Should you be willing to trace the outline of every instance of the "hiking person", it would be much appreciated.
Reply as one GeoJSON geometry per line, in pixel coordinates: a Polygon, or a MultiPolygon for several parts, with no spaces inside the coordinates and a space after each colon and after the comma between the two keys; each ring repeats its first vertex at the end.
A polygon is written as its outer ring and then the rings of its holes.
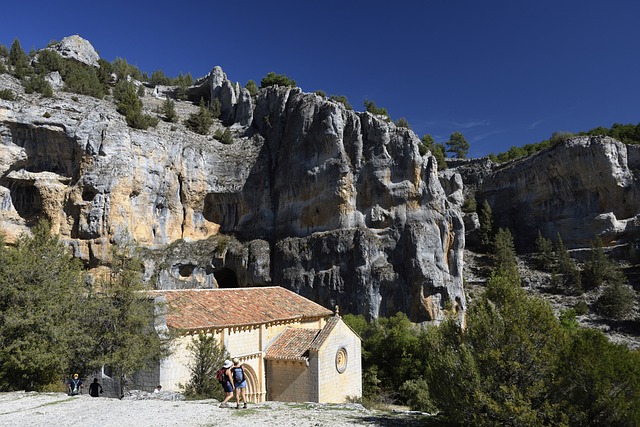
{"type": "Polygon", "coordinates": [[[89,393],[91,397],[99,397],[99,394],[102,394],[103,392],[102,386],[98,383],[98,379],[94,377],[93,383],[90,384],[89,389],[89,393]]]}
{"type": "Polygon", "coordinates": [[[69,381],[68,385],[68,389],[69,395],[74,396],[79,394],[80,393],[83,386],[83,382],[82,381],[79,377],[78,373],[73,374],[73,378],[69,381]]]}
{"type": "Polygon", "coordinates": [[[219,406],[222,408],[228,408],[229,406],[228,402],[233,396],[234,388],[233,379],[231,374],[230,369],[233,365],[231,361],[225,360],[222,367],[217,372],[217,378],[222,386],[225,393],[225,397],[219,406]]]}
{"type": "Polygon", "coordinates": [[[247,404],[246,400],[245,391],[247,385],[246,382],[246,378],[244,370],[238,358],[234,358],[233,361],[234,366],[231,369],[232,376],[236,394],[236,402],[237,404],[236,409],[240,408],[240,396],[242,396],[243,408],[247,408],[247,404]]]}

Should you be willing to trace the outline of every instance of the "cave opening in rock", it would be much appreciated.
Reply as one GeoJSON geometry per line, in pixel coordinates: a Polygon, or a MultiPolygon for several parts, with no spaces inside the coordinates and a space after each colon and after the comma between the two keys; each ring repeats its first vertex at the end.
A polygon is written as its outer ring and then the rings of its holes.
{"type": "Polygon", "coordinates": [[[179,271],[179,275],[183,278],[187,278],[191,277],[196,266],[192,264],[188,264],[180,266],[179,271]]]}
{"type": "Polygon", "coordinates": [[[239,286],[236,274],[234,271],[228,268],[224,268],[220,270],[213,273],[219,288],[238,288],[239,286]]]}
{"type": "Polygon", "coordinates": [[[23,181],[14,181],[10,183],[10,194],[12,203],[18,214],[28,223],[35,223],[41,218],[43,213],[41,196],[39,190],[32,183],[23,181]]]}

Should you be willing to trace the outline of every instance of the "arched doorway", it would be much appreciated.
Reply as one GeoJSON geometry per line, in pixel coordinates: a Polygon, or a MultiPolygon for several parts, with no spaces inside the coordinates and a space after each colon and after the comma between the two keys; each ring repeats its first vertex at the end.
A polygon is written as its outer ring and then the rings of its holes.
{"type": "Polygon", "coordinates": [[[264,393],[262,389],[261,382],[258,376],[254,370],[251,366],[247,364],[243,364],[243,368],[245,373],[247,383],[247,387],[245,392],[247,400],[254,403],[259,403],[264,401],[264,393]]]}

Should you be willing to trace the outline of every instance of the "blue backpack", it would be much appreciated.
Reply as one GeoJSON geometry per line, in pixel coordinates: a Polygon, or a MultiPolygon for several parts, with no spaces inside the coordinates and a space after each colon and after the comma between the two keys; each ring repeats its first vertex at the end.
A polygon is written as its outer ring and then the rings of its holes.
{"type": "Polygon", "coordinates": [[[242,367],[234,367],[233,370],[233,376],[234,382],[235,384],[239,384],[245,381],[245,377],[244,372],[242,367]]]}

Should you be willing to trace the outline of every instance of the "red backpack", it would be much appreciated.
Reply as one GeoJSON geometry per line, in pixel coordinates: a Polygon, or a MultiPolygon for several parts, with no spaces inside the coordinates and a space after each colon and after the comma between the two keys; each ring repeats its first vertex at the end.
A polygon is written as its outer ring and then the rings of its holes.
{"type": "Polygon", "coordinates": [[[221,383],[225,382],[226,374],[226,369],[222,368],[217,371],[217,380],[221,383]]]}

